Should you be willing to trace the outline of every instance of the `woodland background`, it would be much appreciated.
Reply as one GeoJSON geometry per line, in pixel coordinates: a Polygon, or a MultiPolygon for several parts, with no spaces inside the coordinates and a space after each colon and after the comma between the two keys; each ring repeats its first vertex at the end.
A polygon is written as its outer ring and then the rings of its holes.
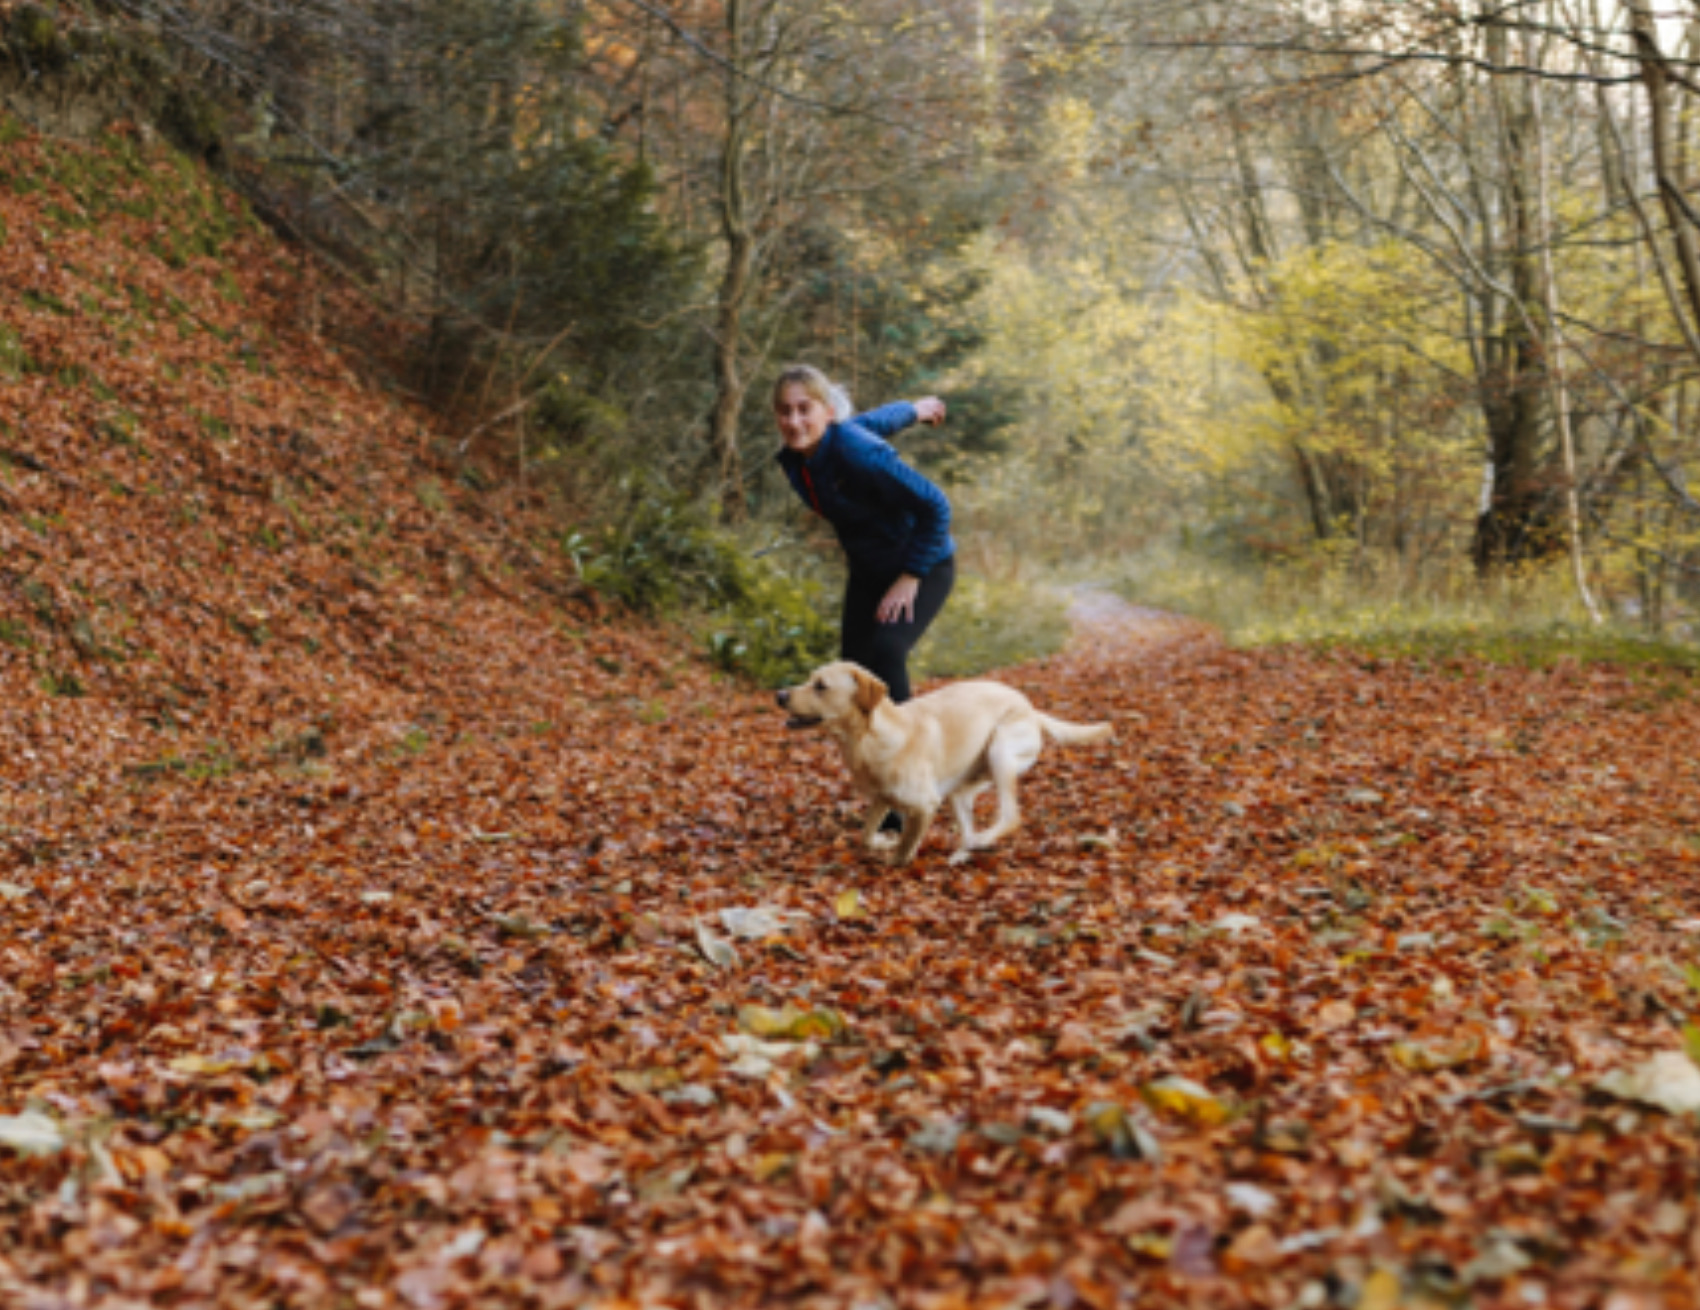
{"type": "Polygon", "coordinates": [[[934,390],[951,397],[950,427],[904,437],[904,449],[951,487],[984,609],[1043,610],[1033,579],[1089,576],[1243,625],[1301,625],[1309,613],[1381,624],[1594,618],[1658,634],[1690,635],[1700,509],[1688,485],[1700,327],[1700,211],[1692,197],[1696,11],[1686,3],[1525,0],[1233,4],[723,0],[221,3],[125,1],[68,13],[36,49],[23,18],[12,43],[28,78],[66,60],[105,82],[94,45],[145,39],[177,133],[241,186],[271,223],[334,259],[405,332],[409,386],[461,417],[460,451],[563,506],[563,524],[593,500],[616,533],[588,550],[620,573],[660,552],[685,576],[698,527],[728,528],[795,582],[820,578],[820,552],[795,548],[799,517],[769,458],[768,378],[787,359],[816,360],[866,404],[934,390]]]}

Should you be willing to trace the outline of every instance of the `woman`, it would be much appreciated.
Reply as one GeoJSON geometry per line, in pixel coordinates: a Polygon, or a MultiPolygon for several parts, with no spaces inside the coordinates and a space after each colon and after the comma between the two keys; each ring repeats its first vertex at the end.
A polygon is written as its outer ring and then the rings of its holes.
{"type": "Polygon", "coordinates": [[[848,397],[816,368],[795,364],[781,373],[772,392],[775,417],[784,445],[777,458],[799,497],[835,528],[850,565],[840,634],[842,657],[860,664],[885,682],[890,698],[899,704],[911,698],[906,658],[943,606],[954,584],[954,544],[950,536],[950,503],[937,487],[903,463],[885,438],[919,421],[934,425],[945,420],[945,404],[936,397],[894,403],[852,418],[848,397]]]}

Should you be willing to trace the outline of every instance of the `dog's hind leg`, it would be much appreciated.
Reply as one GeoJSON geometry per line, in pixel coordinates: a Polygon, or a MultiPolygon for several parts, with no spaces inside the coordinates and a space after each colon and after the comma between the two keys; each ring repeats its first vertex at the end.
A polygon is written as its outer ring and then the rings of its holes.
{"type": "Polygon", "coordinates": [[[997,819],[990,829],[975,836],[973,849],[987,849],[1016,829],[1021,822],[1017,793],[1017,781],[1036,763],[1044,741],[1036,723],[1024,719],[999,726],[987,747],[986,764],[999,801],[997,819]]]}
{"type": "Polygon", "coordinates": [[[891,809],[883,801],[875,801],[870,804],[864,826],[864,843],[871,850],[887,850],[896,845],[899,838],[893,833],[882,833],[882,826],[891,809]]]}

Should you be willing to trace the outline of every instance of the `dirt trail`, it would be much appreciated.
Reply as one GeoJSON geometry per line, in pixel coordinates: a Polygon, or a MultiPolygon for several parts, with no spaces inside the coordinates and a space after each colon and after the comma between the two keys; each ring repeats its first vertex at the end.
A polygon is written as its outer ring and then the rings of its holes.
{"type": "Polygon", "coordinates": [[[1132,604],[1109,590],[1093,587],[1078,587],[1070,589],[1067,615],[1072,627],[1070,644],[1064,654],[1067,659],[1107,669],[1132,660],[1151,657],[1154,651],[1184,644],[1193,647],[1215,643],[1216,635],[1208,625],[1169,611],[1132,604]]]}

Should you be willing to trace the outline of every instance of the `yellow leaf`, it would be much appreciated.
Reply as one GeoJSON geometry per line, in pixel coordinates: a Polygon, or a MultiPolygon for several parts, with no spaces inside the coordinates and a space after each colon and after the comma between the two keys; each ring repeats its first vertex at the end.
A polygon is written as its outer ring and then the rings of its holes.
{"type": "Polygon", "coordinates": [[[1136,1233],[1130,1235],[1124,1239],[1127,1246],[1135,1254],[1162,1262],[1168,1262],[1174,1249],[1171,1237],[1153,1231],[1136,1233]]]}
{"type": "Polygon", "coordinates": [[[1398,1310],[1401,1297],[1401,1286],[1399,1277],[1389,1269],[1381,1268],[1372,1272],[1364,1281],[1358,1302],[1358,1310],[1398,1310]]]}
{"type": "Polygon", "coordinates": [[[213,1077],[237,1069],[245,1067],[245,1062],[241,1060],[208,1056],[193,1053],[173,1059],[168,1065],[172,1071],[191,1076],[213,1077]]]}
{"type": "Polygon", "coordinates": [[[1403,1068],[1416,1072],[1428,1072],[1455,1067],[1473,1061],[1481,1054],[1482,1044],[1478,1036],[1473,1035],[1452,1048],[1433,1046],[1413,1041],[1395,1042],[1388,1051],[1392,1060],[1403,1068]]]}
{"type": "Polygon", "coordinates": [[[1141,1095],[1153,1108],[1173,1114],[1204,1126],[1215,1126],[1228,1120],[1231,1116],[1230,1108],[1206,1089],[1193,1081],[1179,1076],[1169,1076],[1146,1085],[1141,1090],[1141,1095]]]}
{"type": "Polygon", "coordinates": [[[612,1080],[616,1086],[629,1093],[662,1091],[679,1085],[684,1079],[678,1070],[670,1068],[653,1068],[644,1070],[621,1070],[612,1074],[612,1080]]]}
{"type": "Polygon", "coordinates": [[[748,1005],[740,1008],[737,1016],[739,1027],[757,1037],[796,1040],[829,1040],[843,1031],[845,1025],[842,1017],[831,1009],[819,1007],[805,1011],[789,1005],[777,1010],[757,1005],[748,1005]]]}
{"type": "Polygon", "coordinates": [[[861,917],[859,892],[855,889],[849,889],[836,896],[834,904],[835,916],[840,920],[848,920],[861,917]]]}

